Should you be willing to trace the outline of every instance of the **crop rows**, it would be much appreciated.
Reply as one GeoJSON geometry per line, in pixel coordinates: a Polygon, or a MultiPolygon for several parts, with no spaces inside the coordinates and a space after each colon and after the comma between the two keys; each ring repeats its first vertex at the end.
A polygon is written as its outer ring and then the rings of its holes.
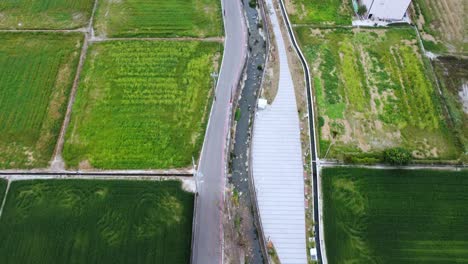
{"type": "Polygon", "coordinates": [[[99,2],[95,26],[97,34],[105,36],[124,37],[132,36],[161,37],[187,36],[194,37],[220,36],[222,27],[220,0],[169,0],[163,1],[141,0],[130,0],[120,1],[104,0],[99,2]]]}
{"type": "Polygon", "coordinates": [[[189,262],[193,205],[193,194],[183,191],[180,182],[172,181],[158,182],[136,181],[62,180],[38,181],[18,181],[11,184],[9,195],[0,223],[0,263],[8,264],[19,263],[143,263],[180,264],[189,262]]]}
{"type": "Polygon", "coordinates": [[[464,263],[468,260],[468,235],[465,231],[468,224],[468,214],[466,207],[468,200],[468,171],[452,172],[443,171],[379,170],[341,168],[323,169],[323,177],[325,242],[327,246],[327,257],[330,264],[347,262],[356,263],[464,263]]]}
{"type": "Polygon", "coordinates": [[[91,13],[94,0],[18,0],[14,1],[8,0],[0,1],[0,28],[35,29],[70,29],[84,26],[88,21],[91,13]]]}
{"type": "Polygon", "coordinates": [[[76,70],[82,36],[75,34],[64,35],[54,34],[38,34],[4,33],[0,36],[0,155],[0,168],[22,168],[45,167],[51,158],[59,132],[74,74],[76,70]]]}
{"type": "Polygon", "coordinates": [[[320,132],[320,147],[322,157],[332,143],[328,157],[344,158],[348,155],[356,155],[373,159],[379,159],[379,152],[389,147],[400,146],[408,148],[417,158],[435,158],[456,159],[459,151],[455,146],[453,137],[447,129],[446,121],[442,115],[442,109],[436,92],[435,79],[422,56],[417,43],[415,32],[409,28],[381,30],[358,30],[340,29],[312,30],[306,27],[298,27],[296,30],[310,66],[318,104],[320,132]]]}
{"type": "Polygon", "coordinates": [[[211,97],[210,93],[212,85],[210,73],[217,62],[214,56],[219,51],[219,44],[204,42],[153,42],[147,41],[131,42],[116,42],[96,43],[91,46],[77,94],[67,135],[63,154],[68,166],[75,167],[84,165],[104,169],[112,168],[133,169],[168,168],[190,166],[193,157],[197,158],[202,143],[206,122],[206,112],[211,97]]]}

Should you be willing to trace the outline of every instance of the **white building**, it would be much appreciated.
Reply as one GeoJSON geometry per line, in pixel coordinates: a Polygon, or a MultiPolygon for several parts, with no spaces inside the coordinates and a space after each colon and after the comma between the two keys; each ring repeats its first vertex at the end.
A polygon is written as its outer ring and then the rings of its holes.
{"type": "Polygon", "coordinates": [[[393,21],[397,21],[404,20],[407,11],[412,0],[361,0],[360,2],[367,7],[368,13],[367,11],[366,18],[369,19],[377,19],[393,21]]]}

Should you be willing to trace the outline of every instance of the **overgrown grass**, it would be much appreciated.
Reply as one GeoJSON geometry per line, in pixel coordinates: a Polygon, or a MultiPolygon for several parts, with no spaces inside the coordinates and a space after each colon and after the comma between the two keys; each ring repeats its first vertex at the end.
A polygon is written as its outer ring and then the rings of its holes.
{"type": "Polygon", "coordinates": [[[212,81],[209,74],[217,68],[222,52],[220,44],[208,42],[136,41],[114,41],[91,44],[84,68],[66,137],[63,156],[68,166],[92,167],[106,169],[146,169],[183,167],[191,165],[193,155],[197,159],[202,144],[211,97],[212,81]]]}
{"type": "Polygon", "coordinates": [[[448,110],[451,125],[450,128],[455,134],[458,140],[457,142],[464,153],[462,160],[464,163],[468,163],[468,113],[464,112],[463,103],[460,93],[461,95],[463,92],[463,84],[467,85],[468,79],[468,59],[449,57],[439,57],[438,59],[433,61],[434,68],[440,83],[444,101],[448,110]]]}
{"type": "Polygon", "coordinates": [[[2,0],[0,3],[0,28],[25,29],[70,29],[85,26],[89,20],[92,11],[94,0],[2,0]]]}
{"type": "Polygon", "coordinates": [[[74,78],[83,38],[80,34],[58,34],[0,33],[0,168],[23,168],[46,167],[52,155],[65,111],[69,92],[74,78]]]}
{"type": "Polygon", "coordinates": [[[466,206],[468,199],[468,171],[451,172],[445,171],[401,170],[375,170],[351,168],[325,168],[322,174],[322,180],[324,204],[324,212],[325,241],[327,248],[327,256],[329,264],[350,263],[464,263],[468,256],[468,234],[465,229],[468,224],[468,213],[466,206]]]}
{"type": "Polygon", "coordinates": [[[286,0],[288,12],[292,23],[295,24],[303,24],[326,25],[351,25],[351,21],[353,13],[351,1],[345,0],[286,0]]]}
{"type": "Polygon", "coordinates": [[[427,61],[422,56],[418,45],[415,31],[410,28],[399,28],[385,30],[355,29],[313,29],[306,27],[297,27],[296,32],[310,66],[319,113],[323,121],[320,130],[321,143],[320,154],[324,157],[328,143],[335,141],[327,157],[343,159],[349,156],[358,155],[362,158],[368,157],[377,158],[385,148],[401,146],[411,150],[415,158],[426,159],[457,159],[461,150],[455,146],[453,135],[448,129],[436,88],[435,79],[427,61]]]}
{"type": "Polygon", "coordinates": [[[222,36],[222,25],[220,1],[216,0],[167,0],[163,1],[141,0],[123,0],[119,1],[107,0],[103,0],[98,2],[98,6],[95,23],[95,27],[97,34],[102,36],[125,37],[167,37],[184,36],[197,37],[222,36]]]}
{"type": "Polygon", "coordinates": [[[156,263],[166,264],[189,263],[190,258],[191,233],[194,195],[181,190],[181,182],[171,181],[166,182],[128,181],[70,180],[37,180],[12,182],[0,224],[0,263],[6,264],[27,263],[100,263],[156,263]]]}
{"type": "Polygon", "coordinates": [[[7,185],[7,181],[3,179],[0,179],[0,206],[2,202],[6,191],[7,185]]]}

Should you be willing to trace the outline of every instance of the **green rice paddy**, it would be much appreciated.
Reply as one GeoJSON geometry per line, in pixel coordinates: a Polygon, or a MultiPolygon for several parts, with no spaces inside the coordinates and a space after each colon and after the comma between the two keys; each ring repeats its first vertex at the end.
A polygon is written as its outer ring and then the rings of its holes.
{"type": "Polygon", "coordinates": [[[156,182],[140,181],[60,180],[36,180],[12,182],[0,224],[0,264],[35,263],[60,264],[67,263],[108,264],[131,263],[187,264],[190,260],[191,236],[194,195],[181,189],[181,183],[177,181],[156,182]]]}
{"type": "Polygon", "coordinates": [[[0,205],[3,200],[4,196],[7,186],[7,181],[2,179],[0,179],[0,205]]]}
{"type": "Polygon", "coordinates": [[[63,155],[68,167],[112,169],[145,169],[186,167],[191,165],[192,157],[197,158],[203,141],[213,84],[210,73],[216,70],[222,52],[220,44],[211,42],[135,41],[115,41],[91,44],[73,108],[70,125],[67,132],[63,155]]]}
{"type": "Polygon", "coordinates": [[[58,34],[0,33],[0,169],[15,168],[29,168],[46,167],[52,156],[65,111],[66,104],[75,74],[83,37],[78,34],[58,34]]]}
{"type": "Polygon", "coordinates": [[[110,0],[103,0],[98,2],[98,7],[95,19],[95,27],[97,34],[101,36],[124,37],[202,37],[222,36],[221,2],[218,0],[167,0],[163,1],[143,0],[122,0],[118,1],[110,0]]]}
{"type": "Polygon", "coordinates": [[[0,28],[7,29],[71,29],[85,26],[89,20],[92,11],[94,0],[2,0],[0,3],[0,28]]]}
{"type": "Polygon", "coordinates": [[[468,263],[468,233],[466,229],[468,225],[468,171],[452,172],[448,171],[400,170],[376,170],[352,168],[325,168],[322,174],[322,179],[324,206],[323,211],[324,215],[325,239],[329,264],[354,263],[396,263],[401,264],[438,263],[468,263]]]}

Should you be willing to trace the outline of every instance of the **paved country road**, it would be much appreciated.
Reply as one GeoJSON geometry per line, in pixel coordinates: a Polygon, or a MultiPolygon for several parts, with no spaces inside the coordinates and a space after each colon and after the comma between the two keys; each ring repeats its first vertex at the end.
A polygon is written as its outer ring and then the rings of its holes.
{"type": "Polygon", "coordinates": [[[215,99],[212,108],[198,168],[198,195],[193,234],[192,264],[203,264],[222,263],[223,251],[223,238],[222,223],[225,179],[226,157],[226,142],[228,133],[230,129],[229,122],[232,94],[233,90],[237,88],[239,80],[246,58],[246,29],[240,0],[222,0],[225,36],[224,54],[215,94],[215,99]]]}

